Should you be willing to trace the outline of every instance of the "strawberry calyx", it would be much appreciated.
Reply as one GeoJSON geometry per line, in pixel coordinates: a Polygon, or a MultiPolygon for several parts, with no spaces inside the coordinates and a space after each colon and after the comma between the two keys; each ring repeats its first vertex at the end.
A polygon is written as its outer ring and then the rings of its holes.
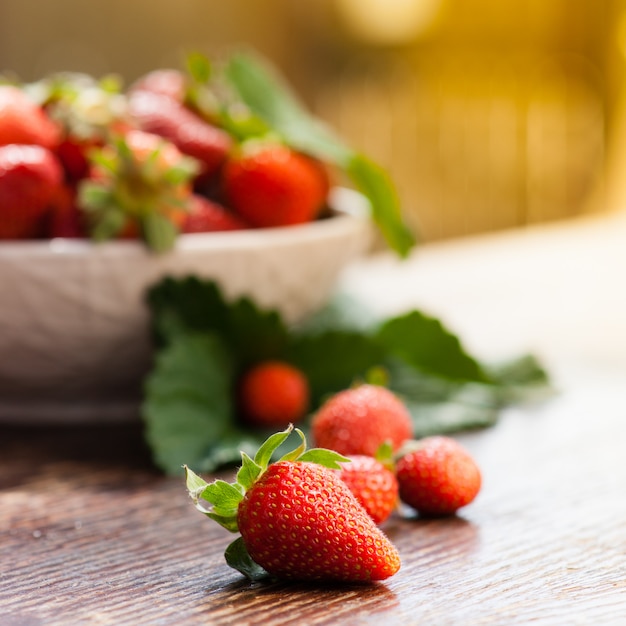
{"type": "Polygon", "coordinates": [[[237,509],[246,492],[252,487],[269,466],[275,453],[293,431],[299,436],[300,442],[297,447],[281,456],[276,462],[286,461],[299,462],[311,462],[333,469],[341,469],[341,463],[350,462],[348,458],[331,450],[320,448],[307,448],[306,436],[302,431],[291,424],[284,430],[273,434],[261,445],[253,458],[241,451],[242,463],[232,484],[218,478],[209,484],[185,465],[186,485],[190,496],[199,510],[231,532],[238,532],[237,519],[237,509]],[[202,500],[211,505],[208,509],[202,500]]]}
{"type": "MultiPolygon", "coordinates": [[[[312,448],[308,449],[305,434],[291,424],[285,429],[270,436],[260,447],[253,458],[241,451],[242,463],[232,483],[219,479],[209,483],[192,471],[188,466],[184,466],[188,493],[197,509],[229,531],[235,533],[239,532],[237,518],[239,505],[248,490],[252,488],[259,478],[273,462],[272,458],[280,447],[294,431],[300,439],[299,445],[282,455],[276,462],[286,461],[315,463],[331,469],[341,469],[342,463],[351,462],[348,458],[333,451],[322,448],[312,448]]],[[[249,578],[255,580],[268,574],[250,558],[242,538],[239,537],[226,548],[225,557],[228,564],[249,578]]]]}
{"type": "Polygon", "coordinates": [[[123,136],[116,137],[101,148],[94,148],[89,155],[92,166],[92,176],[80,182],[79,191],[80,207],[86,211],[90,220],[92,238],[99,242],[119,236],[130,226],[137,227],[140,235],[151,249],[157,252],[165,252],[173,247],[191,196],[191,181],[198,169],[196,161],[181,154],[173,144],[158,137],[137,131],[132,131],[123,136]]]}

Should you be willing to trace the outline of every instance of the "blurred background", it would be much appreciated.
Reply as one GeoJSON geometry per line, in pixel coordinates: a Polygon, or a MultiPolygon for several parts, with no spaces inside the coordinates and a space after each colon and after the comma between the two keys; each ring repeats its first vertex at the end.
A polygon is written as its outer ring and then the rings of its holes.
{"type": "Polygon", "coordinates": [[[563,219],[621,207],[622,123],[622,89],[626,43],[626,0],[339,0],[131,0],[0,0],[0,72],[11,71],[27,82],[57,70],[83,71],[98,76],[113,72],[121,75],[127,83],[156,67],[181,67],[185,53],[195,49],[215,56],[241,45],[252,46],[275,62],[311,110],[332,124],[349,142],[389,169],[396,183],[408,221],[417,228],[423,241],[436,240],[563,219]]]}

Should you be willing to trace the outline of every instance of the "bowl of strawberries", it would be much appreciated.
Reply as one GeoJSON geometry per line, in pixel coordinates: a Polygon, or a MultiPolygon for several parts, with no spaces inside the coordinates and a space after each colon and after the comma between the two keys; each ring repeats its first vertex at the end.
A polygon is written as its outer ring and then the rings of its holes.
{"type": "Polygon", "coordinates": [[[100,79],[74,74],[54,74],[32,84],[0,83],[0,283],[3,289],[0,323],[0,416],[1,422],[113,420],[137,415],[142,380],[150,365],[152,351],[146,290],[166,276],[196,276],[216,281],[227,296],[245,296],[295,322],[324,306],[343,267],[368,249],[373,225],[378,225],[392,247],[404,255],[413,243],[399,213],[393,190],[383,171],[363,156],[349,149],[300,105],[268,65],[249,54],[236,54],[217,70],[204,56],[192,55],[185,70],[154,70],[123,90],[115,77],[100,79]],[[342,175],[355,184],[344,186],[342,175]]]}

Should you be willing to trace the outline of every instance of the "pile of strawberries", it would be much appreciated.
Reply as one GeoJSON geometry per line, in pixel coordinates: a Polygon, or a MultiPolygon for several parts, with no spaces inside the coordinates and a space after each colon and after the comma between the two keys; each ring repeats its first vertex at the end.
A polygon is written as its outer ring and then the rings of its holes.
{"type": "Polygon", "coordinates": [[[97,81],[85,75],[53,75],[33,84],[0,84],[0,241],[59,237],[105,239],[141,238],[156,252],[170,249],[177,234],[234,230],[299,224],[316,219],[324,211],[329,187],[327,168],[320,162],[272,139],[243,142],[221,125],[219,116],[200,104],[197,87],[186,73],[176,70],[154,70],[136,81],[124,93],[113,81],[97,81]]]}
{"type": "MultiPolygon", "coordinates": [[[[401,563],[398,551],[380,527],[403,503],[424,517],[449,516],[473,501],[481,488],[481,473],[474,459],[455,439],[437,435],[413,441],[411,416],[400,398],[383,386],[363,384],[337,393],[326,400],[312,417],[311,434],[317,447],[307,451],[304,433],[296,429],[302,440],[299,446],[272,463],[270,459],[294,428],[290,423],[284,431],[272,435],[252,458],[242,452],[242,465],[233,484],[220,480],[207,483],[187,468],[187,489],[199,509],[226,528],[242,535],[226,550],[226,561],[251,579],[260,573],[288,580],[367,582],[386,579],[398,571],[401,563]]],[[[258,365],[243,377],[239,387],[240,401],[245,407],[247,419],[258,425],[278,424],[280,417],[303,419],[308,394],[298,369],[278,361],[258,365]]]]}

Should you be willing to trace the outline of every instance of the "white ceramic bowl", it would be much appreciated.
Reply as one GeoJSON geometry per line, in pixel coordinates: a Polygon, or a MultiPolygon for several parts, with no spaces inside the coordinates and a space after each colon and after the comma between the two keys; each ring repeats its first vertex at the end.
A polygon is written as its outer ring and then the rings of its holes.
{"type": "Polygon", "coordinates": [[[370,243],[371,228],[363,198],[349,189],[333,189],[330,202],[337,215],[310,224],[279,228],[180,236],[174,251],[164,255],[151,255],[140,242],[91,243],[86,241],[61,239],[42,242],[0,242],[0,423],[50,423],[97,422],[137,419],[141,392],[141,382],[150,366],[151,352],[148,329],[148,311],[144,301],[145,290],[165,276],[193,275],[217,281],[228,298],[250,295],[260,306],[279,310],[290,323],[322,307],[332,293],[341,269],[365,251],[370,243]]]}

